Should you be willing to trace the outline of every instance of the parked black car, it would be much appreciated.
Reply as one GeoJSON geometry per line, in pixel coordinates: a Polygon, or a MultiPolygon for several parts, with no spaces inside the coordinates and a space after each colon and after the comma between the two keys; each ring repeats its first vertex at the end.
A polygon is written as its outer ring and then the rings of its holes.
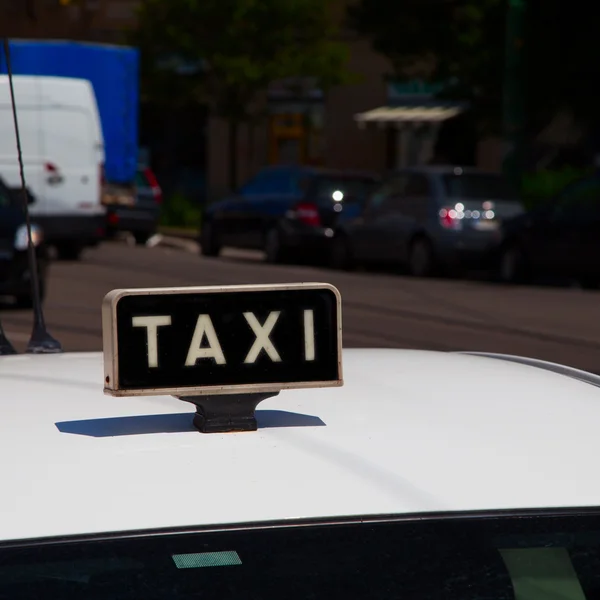
{"type": "Polygon", "coordinates": [[[597,288],[600,282],[600,175],[595,174],[572,183],[553,199],[543,203],[517,218],[507,221],[503,226],[503,238],[499,259],[499,275],[502,281],[512,283],[524,283],[538,276],[576,279],[586,288],[597,288]]]}
{"type": "Polygon", "coordinates": [[[502,175],[470,168],[449,165],[415,167],[397,171],[387,175],[370,197],[363,213],[355,219],[339,224],[333,243],[330,261],[333,268],[347,268],[356,263],[404,264],[414,276],[428,276],[440,270],[454,270],[464,266],[477,267],[492,267],[495,255],[501,240],[500,227],[502,220],[524,212],[524,206],[502,175]]]}
{"type": "Polygon", "coordinates": [[[112,237],[118,232],[128,232],[133,235],[137,244],[145,244],[150,237],[156,233],[158,226],[162,201],[162,190],[151,169],[139,167],[137,171],[134,184],[129,188],[112,185],[107,185],[103,195],[107,211],[107,237],[112,237]]]}
{"type": "MultiPolygon", "coordinates": [[[[0,179],[0,296],[12,296],[16,301],[17,308],[30,308],[33,304],[28,257],[28,239],[26,225],[26,221],[22,207],[21,190],[10,188],[0,179]]],[[[44,241],[42,229],[32,221],[32,238],[36,248],[41,300],[45,297],[47,286],[47,275],[49,260],[48,249],[44,241]]],[[[33,196],[29,193],[29,203],[35,202],[33,196]]]]}
{"type": "Polygon", "coordinates": [[[309,167],[279,166],[265,168],[238,190],[236,194],[208,206],[204,213],[200,238],[201,252],[207,256],[217,256],[224,246],[248,249],[259,249],[265,251],[267,262],[279,262],[298,258],[323,259],[327,257],[336,226],[345,220],[357,216],[363,209],[366,199],[378,180],[374,174],[350,171],[340,171],[309,167]]]}

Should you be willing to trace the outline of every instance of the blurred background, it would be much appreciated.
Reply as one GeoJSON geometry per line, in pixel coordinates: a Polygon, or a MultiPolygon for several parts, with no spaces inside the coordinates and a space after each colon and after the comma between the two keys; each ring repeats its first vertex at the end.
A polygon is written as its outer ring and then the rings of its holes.
{"type": "MultiPolygon", "coordinates": [[[[54,237],[47,212],[68,196],[69,159],[44,158],[54,196],[32,176],[33,214],[37,214],[49,246],[47,313],[66,349],[100,349],[99,306],[104,292],[122,286],[320,280],[338,284],[348,302],[345,331],[348,344],[454,350],[470,349],[532,355],[600,372],[600,335],[596,290],[600,282],[600,125],[597,109],[600,48],[591,3],[561,0],[183,0],[0,0],[0,34],[10,39],[10,57],[14,76],[77,78],[90,81],[99,113],[104,149],[98,195],[104,219],[91,240],[76,233],[79,221],[69,221],[69,242],[54,237]]],[[[17,345],[26,338],[31,316],[6,300],[3,320],[17,345]]],[[[0,143],[0,176],[11,189],[10,150],[0,143]]],[[[0,110],[0,131],[12,125],[7,110],[0,110]]],[[[43,131],[46,150],[61,132],[43,131]]],[[[7,74],[7,56],[0,50],[0,74],[7,74]]],[[[4,291],[23,301],[10,281],[4,291]]],[[[15,279],[14,267],[7,267],[5,279],[15,279]]]]}

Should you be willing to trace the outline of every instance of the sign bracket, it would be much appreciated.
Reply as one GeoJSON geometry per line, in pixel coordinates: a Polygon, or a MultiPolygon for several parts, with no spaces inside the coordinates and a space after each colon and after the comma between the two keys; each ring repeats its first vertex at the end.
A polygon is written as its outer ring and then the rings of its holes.
{"type": "Polygon", "coordinates": [[[202,433],[214,433],[256,431],[258,427],[255,412],[257,405],[264,400],[278,395],[279,391],[258,393],[250,393],[185,396],[175,396],[179,399],[193,404],[197,407],[193,420],[194,426],[202,433]]]}

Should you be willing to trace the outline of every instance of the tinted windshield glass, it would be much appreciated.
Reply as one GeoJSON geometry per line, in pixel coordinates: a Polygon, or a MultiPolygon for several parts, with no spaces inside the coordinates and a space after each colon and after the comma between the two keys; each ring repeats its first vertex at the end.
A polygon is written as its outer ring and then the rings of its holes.
{"type": "Polygon", "coordinates": [[[0,208],[7,208],[12,207],[15,205],[12,194],[7,189],[0,185],[0,208]]]}
{"type": "Polygon", "coordinates": [[[371,179],[358,178],[318,177],[314,182],[311,194],[318,204],[325,204],[342,201],[346,203],[359,203],[363,204],[375,186],[375,181],[371,179]]]}
{"type": "Polygon", "coordinates": [[[517,196],[506,179],[500,175],[488,174],[465,174],[461,175],[446,175],[442,177],[445,188],[445,192],[447,196],[453,198],[472,199],[477,200],[481,199],[508,200],[516,200],[517,196]]]}
{"type": "Polygon", "coordinates": [[[0,208],[16,208],[20,207],[21,195],[22,193],[20,189],[9,188],[3,185],[0,185],[0,208]]]}
{"type": "Polygon", "coordinates": [[[98,541],[0,550],[0,594],[1,598],[70,599],[130,599],[276,600],[339,599],[382,600],[483,600],[549,599],[590,600],[600,594],[600,517],[579,515],[570,517],[548,517],[427,520],[400,523],[354,524],[144,537],[140,539],[98,541]]]}

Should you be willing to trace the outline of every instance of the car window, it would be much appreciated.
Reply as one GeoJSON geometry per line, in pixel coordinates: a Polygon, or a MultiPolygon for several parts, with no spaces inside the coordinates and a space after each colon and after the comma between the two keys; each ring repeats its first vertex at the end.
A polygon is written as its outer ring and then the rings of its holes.
{"type": "Polygon", "coordinates": [[[406,187],[405,194],[414,198],[417,197],[428,198],[430,194],[429,185],[428,179],[424,175],[420,175],[414,174],[409,177],[406,187]]]}
{"type": "Polygon", "coordinates": [[[600,589],[600,516],[581,512],[575,514],[512,516],[504,514],[486,517],[474,515],[380,522],[373,522],[373,518],[357,518],[350,523],[252,528],[237,527],[232,531],[178,532],[95,539],[0,548],[0,598],[34,598],[38,600],[114,600],[172,600],[253,600],[327,600],[342,598],[349,600],[520,600],[524,598],[583,600],[597,599],[600,589]]]}
{"type": "Polygon", "coordinates": [[[336,202],[359,204],[363,205],[376,185],[376,180],[369,178],[320,176],[315,178],[311,192],[311,199],[320,205],[336,202]]]}
{"type": "Polygon", "coordinates": [[[398,197],[403,195],[406,187],[407,179],[405,176],[395,176],[376,186],[368,201],[368,211],[376,211],[381,209],[389,202],[391,197],[398,197]]]}
{"type": "Polygon", "coordinates": [[[488,200],[500,201],[504,200],[513,201],[519,198],[505,177],[499,174],[475,173],[465,173],[458,175],[443,175],[441,178],[445,194],[448,198],[452,198],[468,200],[488,200]]]}
{"type": "Polygon", "coordinates": [[[9,190],[4,187],[5,186],[0,186],[0,208],[6,208],[11,207],[15,205],[15,199],[9,190]]]}
{"type": "Polygon", "coordinates": [[[149,182],[144,172],[145,171],[138,170],[136,173],[135,183],[136,187],[141,187],[139,188],[147,187],[151,187],[149,182]]]}

